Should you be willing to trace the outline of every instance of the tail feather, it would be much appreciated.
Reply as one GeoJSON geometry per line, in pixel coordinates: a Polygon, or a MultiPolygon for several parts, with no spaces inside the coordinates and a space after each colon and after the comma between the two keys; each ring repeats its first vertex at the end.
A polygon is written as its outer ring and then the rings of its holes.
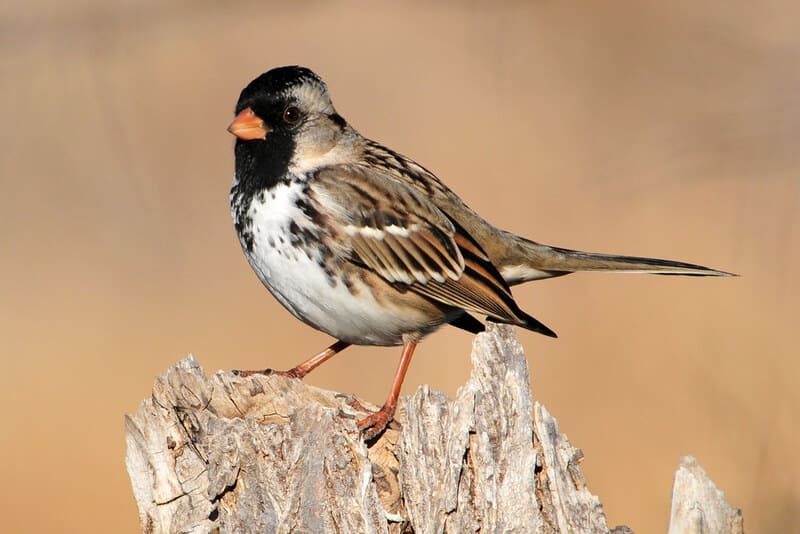
{"type": "Polygon", "coordinates": [[[685,262],[654,258],[593,253],[543,245],[519,237],[510,256],[504,258],[500,272],[508,284],[512,285],[532,280],[566,275],[574,272],[593,271],[640,273],[670,275],[705,276],[736,276],[735,274],[685,262]]]}
{"type": "Polygon", "coordinates": [[[487,317],[487,320],[492,322],[504,324],[510,324],[524,328],[552,338],[558,338],[557,334],[551,329],[538,320],[526,313],[518,309],[519,321],[515,322],[503,320],[493,317],[487,317]]]}

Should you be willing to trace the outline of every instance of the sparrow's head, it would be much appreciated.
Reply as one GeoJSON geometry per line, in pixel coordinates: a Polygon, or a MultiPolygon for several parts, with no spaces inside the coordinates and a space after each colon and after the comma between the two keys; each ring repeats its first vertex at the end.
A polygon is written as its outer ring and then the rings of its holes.
{"type": "Polygon", "coordinates": [[[236,117],[228,128],[229,132],[237,137],[236,150],[238,176],[240,160],[248,160],[248,167],[257,166],[251,172],[268,181],[286,173],[290,169],[298,170],[310,167],[335,147],[347,124],[336,112],[329,97],[326,85],[315,73],[304,67],[288,66],[273,69],[261,75],[245,87],[241,93],[236,108],[236,117]]]}

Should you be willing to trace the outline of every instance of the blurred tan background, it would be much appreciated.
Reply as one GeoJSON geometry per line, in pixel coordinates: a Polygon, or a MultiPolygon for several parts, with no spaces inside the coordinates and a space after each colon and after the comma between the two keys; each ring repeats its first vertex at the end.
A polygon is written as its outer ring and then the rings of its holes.
{"type": "MultiPolygon", "coordinates": [[[[0,296],[0,400],[5,408],[0,440],[0,507],[4,532],[138,532],[138,519],[124,464],[123,416],[149,394],[153,378],[191,351],[210,373],[220,368],[287,368],[331,342],[285,313],[259,284],[240,251],[227,210],[234,140],[225,131],[240,89],[263,70],[283,64],[307,64],[328,81],[337,109],[361,131],[430,167],[490,221],[540,241],[585,250],[668,257],[737,272],[742,278],[721,279],[583,274],[527,285],[514,291],[524,308],[560,333],[557,341],[520,331],[532,365],[534,391],[586,455],[583,465],[591,490],[602,498],[611,525],[623,523],[642,533],[665,531],[673,472],[681,454],[695,455],[732,504],[743,508],[748,532],[787,532],[800,530],[798,305],[800,301],[800,10],[794,2],[538,2],[384,6],[245,2],[225,7],[215,2],[100,1],[11,3],[0,6],[0,214],[0,296]]],[[[326,364],[307,381],[382,402],[398,357],[397,349],[353,348],[326,364]]],[[[447,327],[422,344],[405,383],[406,393],[425,382],[452,394],[467,377],[471,336],[447,327]]]]}

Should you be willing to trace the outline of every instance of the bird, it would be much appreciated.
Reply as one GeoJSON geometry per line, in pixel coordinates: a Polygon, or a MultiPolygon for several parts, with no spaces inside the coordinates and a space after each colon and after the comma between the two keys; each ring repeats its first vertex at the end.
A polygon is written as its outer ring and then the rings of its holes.
{"type": "MultiPolygon", "coordinates": [[[[299,66],[276,67],[258,76],[241,91],[228,131],[235,136],[234,150],[235,170],[229,201],[235,230],[248,262],[268,291],[296,318],[337,340],[324,350],[281,374],[299,379],[350,345],[402,346],[397,370],[383,406],[355,423],[367,440],[376,438],[393,418],[402,384],[416,346],[423,338],[447,324],[478,334],[486,327],[475,315],[493,322],[515,325],[554,338],[557,333],[518,307],[510,287],[527,281],[557,277],[580,271],[598,271],[729,277],[732,273],[672,260],[593,253],[545,245],[500,229],[483,219],[433,173],[415,161],[362,135],[335,110],[325,82],[312,70],[299,66]]],[[[239,372],[244,375],[275,372],[270,370],[239,372]]]]}

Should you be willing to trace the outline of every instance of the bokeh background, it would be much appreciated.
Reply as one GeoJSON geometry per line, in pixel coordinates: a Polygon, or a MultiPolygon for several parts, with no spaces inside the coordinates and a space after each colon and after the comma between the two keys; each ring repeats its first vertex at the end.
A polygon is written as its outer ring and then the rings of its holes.
{"type": "MultiPolygon", "coordinates": [[[[239,90],[263,70],[285,64],[307,64],[327,79],[338,110],[361,131],[431,168],[490,221],[540,241],[585,250],[669,257],[738,272],[741,278],[721,279],[585,274],[530,284],[514,290],[521,306],[560,333],[558,341],[520,331],[532,368],[533,389],[586,457],[583,465],[590,489],[601,497],[611,525],[625,523],[640,533],[665,530],[672,479],[680,454],[695,455],[732,504],[741,507],[750,532],[787,532],[800,530],[798,305],[800,301],[800,10],[795,2],[649,1],[404,4],[138,1],[11,2],[0,6],[0,247],[0,335],[1,351],[0,510],[4,532],[138,532],[138,518],[124,465],[123,414],[135,411],[157,375],[191,351],[210,373],[220,368],[287,368],[331,342],[285,313],[260,285],[239,250],[228,212],[233,140],[226,131],[239,90]]],[[[310,375],[309,383],[382,401],[398,358],[397,349],[353,348],[310,375]]],[[[406,381],[406,393],[425,382],[452,394],[467,377],[471,336],[446,328],[421,345],[406,381]]]]}

